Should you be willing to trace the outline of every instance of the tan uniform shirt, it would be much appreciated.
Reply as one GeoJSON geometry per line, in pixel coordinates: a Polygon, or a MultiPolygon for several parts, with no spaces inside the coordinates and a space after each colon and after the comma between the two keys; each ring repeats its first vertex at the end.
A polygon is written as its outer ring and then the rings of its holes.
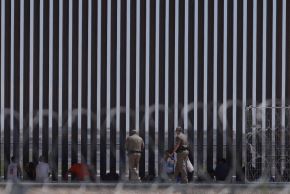
{"type": "Polygon", "coordinates": [[[141,152],[144,147],[144,142],[142,138],[139,135],[135,134],[133,135],[132,135],[128,137],[127,137],[126,141],[125,146],[128,152],[132,151],[136,151],[141,152]]]}
{"type": "Polygon", "coordinates": [[[180,134],[176,136],[176,144],[180,144],[180,146],[182,146],[187,147],[188,145],[188,141],[186,135],[182,133],[180,133],[180,134]]]}

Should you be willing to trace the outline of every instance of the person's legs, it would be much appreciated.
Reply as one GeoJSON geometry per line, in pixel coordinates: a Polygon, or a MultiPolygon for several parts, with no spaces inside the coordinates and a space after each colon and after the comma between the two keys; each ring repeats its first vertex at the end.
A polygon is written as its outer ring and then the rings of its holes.
{"type": "Polygon", "coordinates": [[[180,161],[179,166],[179,171],[181,175],[181,182],[186,183],[188,183],[187,171],[186,164],[188,157],[188,151],[183,151],[183,152],[178,154],[177,157],[177,161],[180,161]]]}
{"type": "Polygon", "coordinates": [[[176,167],[175,165],[174,175],[176,179],[179,177],[181,170],[182,166],[182,162],[180,153],[177,154],[176,167]]]}
{"type": "Polygon", "coordinates": [[[136,154],[135,156],[134,165],[135,172],[139,180],[139,163],[141,155],[140,154],[136,154]]]}
{"type": "Polygon", "coordinates": [[[129,168],[129,180],[133,179],[132,178],[132,176],[134,165],[134,159],[133,154],[129,154],[128,156],[129,168]]]}
{"type": "Polygon", "coordinates": [[[139,172],[138,174],[139,168],[140,154],[133,153],[135,154],[130,154],[129,157],[129,179],[132,180],[139,180],[139,172]]]}

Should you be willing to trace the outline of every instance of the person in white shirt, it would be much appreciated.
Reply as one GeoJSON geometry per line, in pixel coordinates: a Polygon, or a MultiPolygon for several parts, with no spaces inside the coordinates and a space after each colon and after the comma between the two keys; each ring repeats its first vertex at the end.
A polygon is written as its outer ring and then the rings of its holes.
{"type": "Polygon", "coordinates": [[[39,162],[37,166],[36,167],[36,181],[43,182],[47,182],[49,180],[50,170],[48,163],[47,164],[44,160],[44,157],[42,156],[39,157],[39,162]]]}
{"type": "Polygon", "coordinates": [[[16,161],[15,157],[13,155],[11,158],[11,161],[9,165],[8,164],[7,172],[7,176],[8,180],[16,181],[21,178],[22,174],[22,173],[21,169],[19,165],[16,161]]]}
{"type": "Polygon", "coordinates": [[[160,162],[161,164],[161,177],[160,177],[162,181],[170,181],[174,180],[174,174],[176,158],[176,154],[170,156],[170,152],[168,149],[165,153],[164,158],[162,158],[160,162]]]}

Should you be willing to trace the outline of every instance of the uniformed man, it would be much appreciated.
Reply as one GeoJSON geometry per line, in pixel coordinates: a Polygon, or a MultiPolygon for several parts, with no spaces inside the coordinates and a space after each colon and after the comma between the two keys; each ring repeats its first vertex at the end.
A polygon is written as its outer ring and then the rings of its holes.
{"type": "Polygon", "coordinates": [[[176,178],[181,175],[181,182],[184,183],[188,183],[187,172],[186,163],[187,165],[188,155],[189,154],[188,147],[188,143],[186,135],[183,132],[182,134],[182,129],[181,127],[177,127],[176,130],[176,143],[174,148],[173,153],[177,152],[177,158],[175,170],[175,174],[176,178]]]}
{"type": "Polygon", "coordinates": [[[125,147],[128,153],[129,167],[129,180],[138,181],[140,180],[139,175],[139,163],[141,155],[141,153],[144,148],[144,142],[142,138],[138,135],[135,129],[133,129],[132,131],[131,129],[130,135],[126,140],[125,147]]]}

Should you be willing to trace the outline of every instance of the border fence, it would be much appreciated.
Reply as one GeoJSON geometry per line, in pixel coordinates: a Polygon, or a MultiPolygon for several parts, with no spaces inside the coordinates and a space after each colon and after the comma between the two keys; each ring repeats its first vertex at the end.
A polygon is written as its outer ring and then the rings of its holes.
{"type": "MultiPolygon", "coordinates": [[[[53,164],[53,171],[56,176],[61,171],[62,178],[72,163],[81,162],[91,164],[100,175],[119,170],[121,176],[125,175],[126,155],[123,145],[130,130],[135,128],[145,141],[146,147],[141,159],[140,174],[158,175],[159,169],[158,164],[165,151],[174,145],[174,128],[180,125],[184,128],[192,147],[191,153],[196,175],[201,176],[214,169],[216,161],[225,157],[232,170],[230,176],[240,177],[243,171],[244,162],[250,160],[244,147],[246,130],[253,130],[248,127],[245,106],[285,106],[290,103],[290,53],[290,0],[1,0],[0,9],[0,23],[1,27],[0,42],[0,174],[6,178],[6,170],[11,156],[15,155],[23,166],[29,162],[36,162],[40,155],[50,159],[53,164]]],[[[255,146],[261,145],[259,134],[253,141],[255,146]]],[[[275,143],[276,152],[275,157],[279,156],[278,148],[275,143]]],[[[289,160],[281,158],[284,164],[289,160]]],[[[257,153],[266,149],[258,148],[257,153]]]]}
{"type": "Polygon", "coordinates": [[[289,175],[290,169],[290,146],[289,142],[290,128],[290,107],[257,107],[249,106],[247,109],[247,129],[246,136],[247,154],[246,163],[246,181],[251,182],[263,181],[264,182],[288,182],[290,179],[289,175]]]}

